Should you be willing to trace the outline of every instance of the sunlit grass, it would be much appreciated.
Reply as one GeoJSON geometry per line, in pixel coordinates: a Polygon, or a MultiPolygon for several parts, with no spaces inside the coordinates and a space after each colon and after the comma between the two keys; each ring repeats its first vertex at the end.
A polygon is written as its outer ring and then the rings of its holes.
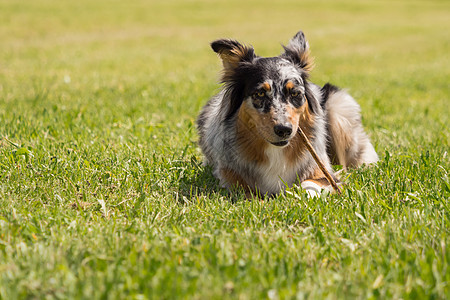
{"type": "Polygon", "coordinates": [[[44,0],[21,2],[9,0],[0,2],[0,191],[0,299],[29,298],[196,298],[200,299],[319,298],[447,298],[449,294],[449,144],[448,104],[450,75],[448,21],[449,4],[445,1],[234,1],[58,1],[44,0]],[[259,55],[274,56],[281,52],[280,43],[285,43],[300,29],[304,30],[317,63],[311,79],[320,84],[330,81],[349,90],[361,104],[364,124],[381,159],[374,167],[349,171],[343,195],[333,195],[319,199],[307,199],[298,187],[267,201],[245,201],[243,193],[222,191],[208,168],[202,167],[202,156],[196,144],[195,118],[202,106],[218,89],[218,74],[222,64],[208,46],[213,39],[229,36],[253,45],[259,55]]]}

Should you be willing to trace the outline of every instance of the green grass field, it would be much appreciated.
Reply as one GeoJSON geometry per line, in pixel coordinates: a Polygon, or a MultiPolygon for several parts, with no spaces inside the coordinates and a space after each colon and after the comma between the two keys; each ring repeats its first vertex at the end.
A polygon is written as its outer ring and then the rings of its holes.
{"type": "Polygon", "coordinates": [[[179,0],[137,1],[60,1],[44,0],[26,1],[0,0],[0,299],[125,299],[265,299],[349,299],[353,298],[448,299],[450,292],[450,201],[449,161],[450,3],[446,1],[234,1],[185,1],[179,0]],[[218,91],[221,63],[208,45],[212,40],[228,36],[253,45],[260,56],[275,56],[281,52],[281,43],[286,43],[300,28],[305,32],[317,63],[311,79],[320,85],[330,81],[349,90],[362,106],[363,122],[381,159],[376,166],[349,171],[343,194],[309,200],[297,187],[274,199],[246,201],[243,193],[222,191],[208,168],[202,167],[202,156],[196,144],[195,118],[207,99],[218,91]]]}

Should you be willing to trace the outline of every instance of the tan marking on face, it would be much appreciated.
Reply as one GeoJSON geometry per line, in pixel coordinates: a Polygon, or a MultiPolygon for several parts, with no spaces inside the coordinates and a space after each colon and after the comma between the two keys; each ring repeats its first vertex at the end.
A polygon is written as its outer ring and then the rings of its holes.
{"type": "Polygon", "coordinates": [[[249,116],[251,119],[250,123],[254,125],[254,134],[258,135],[260,139],[266,142],[266,145],[270,141],[276,141],[277,139],[274,133],[273,129],[276,124],[277,117],[275,112],[272,108],[268,113],[263,113],[252,108],[247,108],[247,112],[250,112],[249,116]]]}
{"type": "Polygon", "coordinates": [[[272,91],[271,90],[271,87],[269,83],[268,82],[264,82],[262,85],[262,88],[268,92],[272,91]]]}
{"type": "MultiPolygon", "coordinates": [[[[314,118],[309,110],[308,102],[305,102],[305,104],[298,108],[291,108],[288,110],[289,116],[290,121],[294,128],[298,128],[300,126],[305,134],[310,140],[312,137],[312,130],[314,123],[314,118]]],[[[289,146],[285,148],[285,155],[289,161],[295,162],[307,152],[307,149],[302,140],[297,133],[291,140],[289,146]]]]}
{"type": "Polygon", "coordinates": [[[285,86],[286,89],[289,90],[290,90],[294,88],[294,83],[292,81],[288,81],[285,86]]]}
{"type": "Polygon", "coordinates": [[[276,113],[273,108],[267,113],[260,113],[260,112],[256,115],[254,120],[255,122],[256,129],[263,138],[267,141],[277,141],[278,137],[276,136],[275,136],[273,128],[277,123],[276,119],[277,120],[278,118],[276,113]]]}
{"type": "Polygon", "coordinates": [[[237,134],[238,143],[242,154],[246,160],[253,161],[259,163],[264,163],[267,159],[265,152],[265,150],[268,144],[264,138],[260,133],[260,129],[261,125],[264,121],[260,113],[254,109],[250,107],[245,103],[243,103],[238,113],[237,134]]]}
{"type": "Polygon", "coordinates": [[[288,113],[288,119],[291,124],[292,124],[293,128],[297,128],[299,123],[299,120],[301,115],[304,110],[304,107],[296,108],[292,106],[288,105],[286,109],[288,113]]]}
{"type": "MultiPolygon", "coordinates": [[[[297,128],[304,110],[305,110],[305,106],[297,108],[290,104],[285,105],[286,112],[282,117],[273,107],[268,113],[262,113],[256,110],[245,103],[244,103],[241,108],[239,115],[242,124],[245,124],[246,128],[251,130],[251,134],[254,135],[258,136],[258,145],[263,145],[266,147],[271,142],[276,142],[280,140],[280,137],[275,134],[274,129],[281,119],[287,118],[287,120],[292,126],[292,128],[297,128]]],[[[265,155],[264,152],[258,161],[265,161],[265,155]]],[[[248,131],[246,135],[250,134],[248,131]]],[[[243,132],[242,128],[240,132],[243,132]]]]}

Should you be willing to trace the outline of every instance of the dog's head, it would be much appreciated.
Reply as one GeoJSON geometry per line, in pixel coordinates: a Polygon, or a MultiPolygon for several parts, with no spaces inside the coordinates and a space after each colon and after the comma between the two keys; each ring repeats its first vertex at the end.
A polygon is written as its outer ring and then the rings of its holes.
{"type": "Polygon", "coordinates": [[[308,74],[312,67],[312,60],[309,55],[309,47],[304,35],[300,30],[290,41],[280,56],[264,58],[256,55],[253,48],[233,40],[223,39],[214,41],[211,46],[214,51],[219,54],[224,66],[222,81],[225,85],[226,100],[225,107],[227,111],[226,120],[230,120],[238,114],[238,120],[250,128],[266,141],[280,147],[287,145],[295,135],[300,122],[305,121],[310,121],[320,108],[319,103],[311,91],[311,87],[307,80],[308,74]]]}

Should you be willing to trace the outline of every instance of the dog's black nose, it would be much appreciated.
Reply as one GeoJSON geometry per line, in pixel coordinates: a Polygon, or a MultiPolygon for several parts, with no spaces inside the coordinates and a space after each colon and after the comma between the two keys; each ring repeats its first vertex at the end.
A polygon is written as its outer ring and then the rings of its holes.
{"type": "Polygon", "coordinates": [[[289,136],[292,132],[292,126],[288,125],[288,126],[280,124],[274,126],[274,130],[275,134],[279,136],[280,137],[285,138],[289,136]]]}

